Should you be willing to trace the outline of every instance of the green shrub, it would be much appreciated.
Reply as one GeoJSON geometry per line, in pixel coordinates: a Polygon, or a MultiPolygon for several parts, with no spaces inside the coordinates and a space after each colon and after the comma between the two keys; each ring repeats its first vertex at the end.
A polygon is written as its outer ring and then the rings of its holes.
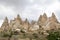
{"type": "Polygon", "coordinates": [[[47,37],[48,40],[60,40],[60,34],[57,30],[56,32],[53,31],[50,33],[49,34],[47,37]]]}

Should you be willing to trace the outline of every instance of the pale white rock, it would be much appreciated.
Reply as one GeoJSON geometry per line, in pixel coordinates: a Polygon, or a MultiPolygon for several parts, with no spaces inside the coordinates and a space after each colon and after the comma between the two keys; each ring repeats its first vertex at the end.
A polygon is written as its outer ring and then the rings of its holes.
{"type": "Polygon", "coordinates": [[[30,28],[30,31],[38,30],[39,29],[39,25],[37,23],[33,24],[30,28]]]}

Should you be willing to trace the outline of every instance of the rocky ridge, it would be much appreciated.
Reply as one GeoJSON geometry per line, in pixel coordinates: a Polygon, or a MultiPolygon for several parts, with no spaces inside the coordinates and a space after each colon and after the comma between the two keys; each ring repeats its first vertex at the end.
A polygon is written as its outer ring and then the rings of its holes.
{"type": "Polygon", "coordinates": [[[24,29],[26,32],[31,31],[35,31],[39,29],[39,28],[43,28],[43,30],[48,30],[55,29],[59,29],[60,28],[60,24],[57,19],[54,13],[53,12],[51,17],[47,17],[46,13],[45,12],[42,16],[41,14],[37,22],[33,21],[30,23],[29,22],[27,18],[24,22],[18,14],[16,18],[13,19],[15,20],[10,20],[10,22],[7,21],[9,21],[7,17],[5,19],[1,27],[1,30],[8,30],[10,27],[12,30],[16,30],[19,29],[17,30],[24,29]]]}

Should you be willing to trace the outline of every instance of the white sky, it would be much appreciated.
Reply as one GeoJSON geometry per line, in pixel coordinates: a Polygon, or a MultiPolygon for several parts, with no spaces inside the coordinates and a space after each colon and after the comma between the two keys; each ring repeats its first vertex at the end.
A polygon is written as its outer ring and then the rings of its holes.
{"type": "Polygon", "coordinates": [[[0,0],[0,25],[1,25],[3,21],[2,21],[7,15],[8,19],[14,19],[12,18],[16,17],[17,13],[18,15],[19,13],[22,18],[23,19],[28,18],[28,20],[38,20],[38,16],[39,18],[40,14],[43,14],[45,12],[49,18],[50,15],[51,17],[51,13],[54,12],[57,17],[58,20],[60,20],[60,0],[0,0]]]}

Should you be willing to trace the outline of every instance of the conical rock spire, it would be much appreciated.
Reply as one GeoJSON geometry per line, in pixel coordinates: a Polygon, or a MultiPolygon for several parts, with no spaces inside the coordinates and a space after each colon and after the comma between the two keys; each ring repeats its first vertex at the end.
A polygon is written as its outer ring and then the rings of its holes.
{"type": "Polygon", "coordinates": [[[42,16],[41,14],[38,20],[38,24],[43,25],[44,25],[44,24],[47,20],[47,16],[45,12],[42,16]]]}
{"type": "Polygon", "coordinates": [[[8,22],[8,18],[6,16],[2,25],[3,27],[5,25],[6,27],[9,23],[8,22]]]}
{"type": "Polygon", "coordinates": [[[58,24],[58,21],[54,13],[52,13],[52,15],[49,20],[53,22],[57,22],[58,24]]]}
{"type": "Polygon", "coordinates": [[[4,21],[1,27],[3,31],[4,30],[8,30],[9,26],[8,18],[6,16],[4,20],[4,21]]]}
{"type": "Polygon", "coordinates": [[[18,14],[16,19],[22,21],[22,20],[19,14],[18,14]]]}

